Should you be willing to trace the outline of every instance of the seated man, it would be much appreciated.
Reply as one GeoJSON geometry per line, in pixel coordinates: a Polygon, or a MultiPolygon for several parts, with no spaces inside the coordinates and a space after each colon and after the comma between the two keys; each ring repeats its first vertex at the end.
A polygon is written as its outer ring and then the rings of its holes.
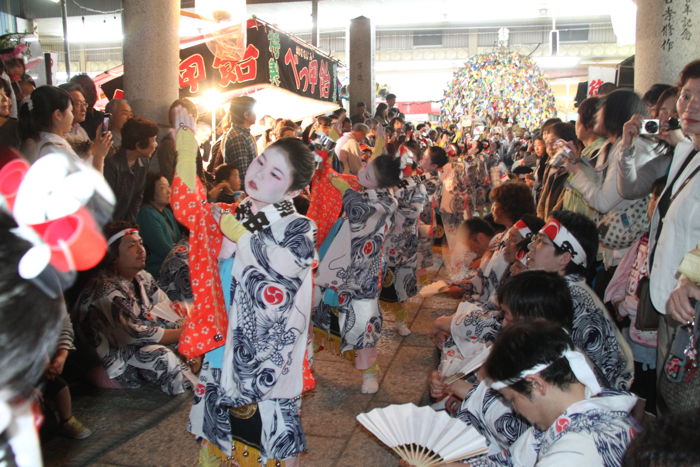
{"type": "Polygon", "coordinates": [[[83,291],[79,300],[74,321],[78,330],[79,348],[90,350],[100,362],[106,374],[96,378],[97,385],[116,388],[137,388],[145,381],[156,384],[167,394],[179,394],[192,387],[198,381],[188,366],[171,347],[178,342],[181,332],[179,315],[166,295],[158,286],[153,276],[144,270],[146,255],[140,236],[134,225],[126,222],[114,222],[105,226],[105,236],[108,240],[107,264],[92,284],[83,291]]]}
{"type": "Polygon", "coordinates": [[[513,463],[520,465],[555,466],[607,466],[620,465],[625,450],[636,430],[629,413],[636,403],[636,396],[623,392],[601,390],[594,374],[583,354],[576,350],[567,332],[558,325],[545,320],[516,322],[504,330],[496,341],[484,366],[487,383],[500,394],[514,410],[534,425],[515,442],[510,452],[513,463]]]}

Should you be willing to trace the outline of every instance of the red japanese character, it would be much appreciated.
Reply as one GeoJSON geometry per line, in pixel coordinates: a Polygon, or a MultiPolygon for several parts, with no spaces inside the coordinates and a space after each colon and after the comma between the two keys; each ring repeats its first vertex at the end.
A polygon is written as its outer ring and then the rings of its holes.
{"type": "Polygon", "coordinates": [[[318,83],[318,62],[319,61],[315,60],[310,61],[308,66],[309,74],[309,83],[311,86],[311,94],[314,94],[316,86],[318,83]]]}
{"type": "Polygon", "coordinates": [[[299,61],[297,56],[293,53],[291,48],[288,48],[286,54],[285,52],[285,57],[284,61],[285,65],[292,65],[293,72],[295,80],[295,83],[297,90],[300,89],[301,84],[300,81],[300,76],[297,67],[299,61]]]}
{"type": "Polygon", "coordinates": [[[257,75],[257,60],[259,57],[259,50],[253,44],[249,44],[241,60],[240,61],[224,59],[216,56],[212,65],[214,68],[218,69],[221,77],[220,85],[225,87],[230,83],[242,83],[256,79],[257,75]]]}
{"type": "Polygon", "coordinates": [[[204,60],[201,54],[194,54],[180,62],[179,67],[179,89],[189,85],[190,94],[198,92],[199,82],[206,79],[206,72],[204,64],[204,60]]]}
{"type": "Polygon", "coordinates": [[[589,96],[597,96],[599,91],[599,89],[602,85],[603,83],[604,85],[603,80],[599,79],[595,80],[594,80],[589,83],[589,96]]]}

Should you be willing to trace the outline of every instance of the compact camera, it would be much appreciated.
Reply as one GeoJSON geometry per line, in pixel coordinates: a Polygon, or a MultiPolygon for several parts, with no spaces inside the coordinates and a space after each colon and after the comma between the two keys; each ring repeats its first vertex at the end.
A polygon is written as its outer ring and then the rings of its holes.
{"type": "Polygon", "coordinates": [[[660,129],[660,121],[657,119],[644,119],[641,123],[640,134],[655,135],[659,133],[660,129]]]}

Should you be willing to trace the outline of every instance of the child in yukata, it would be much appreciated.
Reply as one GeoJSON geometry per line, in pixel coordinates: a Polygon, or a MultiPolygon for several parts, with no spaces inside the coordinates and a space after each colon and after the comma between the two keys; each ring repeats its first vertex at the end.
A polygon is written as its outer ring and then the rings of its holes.
{"type": "Polygon", "coordinates": [[[392,311],[395,317],[395,329],[400,336],[408,336],[411,332],[405,322],[407,311],[405,302],[417,294],[418,290],[416,276],[416,268],[418,256],[418,218],[427,200],[427,192],[419,176],[411,175],[413,152],[406,147],[401,147],[401,165],[405,166],[402,180],[393,192],[398,205],[392,221],[392,226],[387,235],[384,248],[384,253],[386,257],[386,268],[383,280],[380,298],[382,302],[381,306],[384,311],[392,311]]]}
{"type": "Polygon", "coordinates": [[[333,332],[334,316],[337,312],[337,326],[336,333],[340,335],[340,349],[342,353],[355,350],[355,367],[363,372],[362,393],[375,393],[378,389],[377,345],[381,334],[382,318],[378,304],[381,280],[383,246],[386,235],[390,228],[393,215],[397,208],[397,202],[387,189],[400,183],[400,160],[386,154],[375,158],[358,173],[358,180],[363,188],[360,192],[351,189],[348,183],[340,177],[334,177],[331,182],[343,195],[343,207],[350,231],[350,252],[338,261],[334,271],[337,285],[334,290],[317,288],[314,298],[314,325],[329,336],[333,332]],[[336,294],[336,300],[327,300],[327,293],[331,290],[336,294]]]}
{"type": "MultiPolygon", "coordinates": [[[[204,440],[200,458],[200,465],[299,465],[299,454],[307,448],[300,420],[301,395],[304,385],[304,368],[310,322],[312,287],[312,268],[317,259],[314,246],[316,227],[311,220],[297,213],[292,201],[310,182],[314,169],[314,158],[303,141],[293,138],[282,138],[266,148],[264,152],[252,161],[246,172],[244,185],[248,197],[232,210],[218,210],[220,232],[225,236],[220,255],[224,260],[220,266],[220,273],[228,314],[225,345],[206,353],[187,429],[204,440]]],[[[186,127],[177,132],[178,161],[177,176],[192,194],[195,190],[195,143],[193,133],[186,127]]],[[[204,190],[197,190],[203,205],[205,198],[204,190]]],[[[181,203],[183,211],[193,204],[181,203]]]]}
{"type": "Polygon", "coordinates": [[[424,171],[420,177],[422,183],[426,190],[427,199],[419,216],[418,233],[419,233],[418,252],[418,272],[419,276],[428,268],[433,267],[433,260],[432,247],[434,239],[433,233],[436,225],[435,216],[435,207],[433,204],[438,195],[438,191],[440,187],[440,172],[448,161],[447,155],[444,149],[438,146],[431,146],[425,150],[423,157],[420,162],[420,168],[424,171]]]}

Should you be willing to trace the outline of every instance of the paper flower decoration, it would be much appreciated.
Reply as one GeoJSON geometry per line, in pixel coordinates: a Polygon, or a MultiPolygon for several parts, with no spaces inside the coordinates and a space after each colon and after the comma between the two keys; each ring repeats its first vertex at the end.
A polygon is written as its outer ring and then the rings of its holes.
{"type": "Polygon", "coordinates": [[[506,119],[528,129],[536,129],[544,120],[556,116],[555,101],[549,84],[541,71],[529,57],[502,48],[496,51],[471,57],[464,66],[455,72],[444,93],[440,123],[456,123],[465,118],[490,121],[506,119]]]}

